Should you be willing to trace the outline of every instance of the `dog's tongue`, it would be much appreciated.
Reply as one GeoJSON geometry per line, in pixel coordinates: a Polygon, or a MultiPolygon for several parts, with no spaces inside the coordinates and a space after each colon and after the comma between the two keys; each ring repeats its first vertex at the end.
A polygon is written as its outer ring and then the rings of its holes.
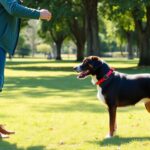
{"type": "Polygon", "coordinates": [[[79,78],[84,78],[86,75],[86,73],[82,72],[84,73],[80,73],[77,77],[77,78],[81,79],[79,78]]]}
{"type": "Polygon", "coordinates": [[[89,74],[89,70],[86,71],[81,73],[76,77],[78,78],[80,78],[78,79],[84,78],[89,74]]]}

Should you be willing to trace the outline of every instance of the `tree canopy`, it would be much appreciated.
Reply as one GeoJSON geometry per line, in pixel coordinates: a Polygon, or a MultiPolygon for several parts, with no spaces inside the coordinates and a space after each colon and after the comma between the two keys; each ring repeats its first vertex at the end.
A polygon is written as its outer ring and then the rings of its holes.
{"type": "Polygon", "coordinates": [[[49,22],[42,22],[39,34],[48,44],[55,43],[56,49],[56,59],[61,60],[61,53],[62,45],[65,39],[69,41],[71,40],[75,43],[77,50],[77,60],[82,60],[85,56],[92,55],[96,55],[101,56],[105,52],[109,52],[116,51],[122,49],[127,49],[128,54],[128,58],[134,58],[135,54],[135,47],[139,55],[139,66],[150,65],[150,27],[150,0],[127,0],[124,2],[121,0],[83,0],[43,0],[45,1],[37,0],[31,0],[29,1],[25,1],[25,5],[32,7],[39,8],[44,8],[48,9],[52,12],[53,16],[52,20],[49,22]]]}

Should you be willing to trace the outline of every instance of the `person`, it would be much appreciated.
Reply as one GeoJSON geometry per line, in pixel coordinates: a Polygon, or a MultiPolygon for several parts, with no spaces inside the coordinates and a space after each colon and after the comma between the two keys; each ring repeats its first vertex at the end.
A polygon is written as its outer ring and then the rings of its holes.
{"type": "MultiPolygon", "coordinates": [[[[7,52],[10,56],[13,56],[15,52],[15,50],[18,40],[20,29],[21,18],[34,19],[40,19],[50,21],[52,17],[52,16],[51,12],[45,9],[38,10],[26,7],[22,5],[23,1],[24,0],[0,0],[0,91],[1,93],[3,88],[4,82],[4,72],[5,68],[6,56],[7,52]]],[[[8,137],[8,135],[12,134],[16,133],[15,132],[7,130],[4,127],[4,125],[0,125],[0,137],[3,138],[8,137]]]]}

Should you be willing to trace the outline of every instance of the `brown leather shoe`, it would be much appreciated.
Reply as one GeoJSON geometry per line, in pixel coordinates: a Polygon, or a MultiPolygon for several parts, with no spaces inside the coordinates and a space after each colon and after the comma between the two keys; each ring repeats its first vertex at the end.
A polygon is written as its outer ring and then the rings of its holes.
{"type": "Polygon", "coordinates": [[[15,132],[13,131],[6,130],[3,125],[0,125],[0,134],[10,135],[11,134],[15,134],[15,132]]]}
{"type": "Polygon", "coordinates": [[[146,108],[149,113],[150,113],[150,101],[148,102],[146,102],[145,105],[146,108]]]}

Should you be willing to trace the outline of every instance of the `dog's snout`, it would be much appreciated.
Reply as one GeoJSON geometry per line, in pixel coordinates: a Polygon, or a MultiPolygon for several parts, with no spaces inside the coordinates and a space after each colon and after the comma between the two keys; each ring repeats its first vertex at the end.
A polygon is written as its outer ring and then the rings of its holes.
{"type": "Polygon", "coordinates": [[[79,66],[77,66],[73,68],[75,72],[76,71],[77,72],[81,72],[81,67],[79,66]]]}

